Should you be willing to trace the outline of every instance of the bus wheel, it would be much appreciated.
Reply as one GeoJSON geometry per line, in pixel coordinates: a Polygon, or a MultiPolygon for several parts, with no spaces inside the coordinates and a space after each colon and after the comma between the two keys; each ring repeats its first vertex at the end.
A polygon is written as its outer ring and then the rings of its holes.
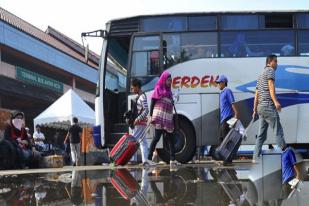
{"type": "MultiPolygon", "coordinates": [[[[180,162],[181,163],[186,163],[192,160],[193,156],[195,155],[196,147],[196,138],[195,136],[193,127],[185,120],[184,119],[180,119],[180,127],[179,131],[175,133],[174,139],[175,147],[176,160],[180,162]]],[[[163,139],[163,149],[157,149],[157,152],[159,156],[164,162],[169,163],[170,158],[169,157],[169,147],[165,139],[163,139]]]]}

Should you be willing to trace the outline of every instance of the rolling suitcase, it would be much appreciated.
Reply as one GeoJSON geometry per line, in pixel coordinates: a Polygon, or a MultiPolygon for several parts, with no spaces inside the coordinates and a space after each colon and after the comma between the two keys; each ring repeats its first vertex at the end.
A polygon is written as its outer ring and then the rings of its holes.
{"type": "Polygon", "coordinates": [[[218,172],[218,181],[221,186],[224,190],[227,195],[230,199],[232,201],[236,201],[240,199],[240,197],[243,193],[241,185],[238,183],[238,179],[236,173],[237,172],[233,169],[223,169],[218,172]]]}
{"type": "Polygon", "coordinates": [[[110,181],[113,186],[124,199],[127,200],[134,198],[136,202],[135,205],[151,206],[150,205],[146,197],[143,193],[138,183],[134,177],[130,174],[129,170],[125,169],[117,169],[113,174],[110,181]]]}
{"type": "Polygon", "coordinates": [[[111,183],[114,187],[124,199],[128,200],[135,196],[137,194],[138,190],[138,186],[139,186],[137,182],[127,169],[117,169],[111,179],[111,183]]]}
{"type": "Polygon", "coordinates": [[[134,154],[135,154],[139,147],[140,142],[142,141],[149,129],[150,129],[151,125],[148,125],[144,131],[140,139],[138,140],[133,136],[129,134],[127,134],[123,135],[119,141],[116,144],[111,151],[109,157],[110,155],[110,159],[116,166],[118,165],[122,165],[122,166],[128,163],[128,162],[134,154]]]}
{"type": "Polygon", "coordinates": [[[219,158],[225,162],[231,162],[236,155],[239,148],[241,144],[242,140],[246,138],[246,133],[248,129],[252,124],[254,120],[253,118],[247,127],[244,132],[244,134],[241,134],[240,131],[236,130],[235,128],[231,128],[229,132],[226,136],[223,141],[220,145],[216,150],[216,155],[220,157],[219,158]]]}

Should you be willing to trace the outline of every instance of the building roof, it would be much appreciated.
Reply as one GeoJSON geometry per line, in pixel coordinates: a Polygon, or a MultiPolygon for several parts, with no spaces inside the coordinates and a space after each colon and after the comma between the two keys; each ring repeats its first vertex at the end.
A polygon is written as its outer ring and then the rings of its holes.
{"type": "MultiPolygon", "coordinates": [[[[84,46],[72,39],[60,32],[50,26],[48,26],[47,30],[44,32],[46,33],[58,40],[64,44],[68,46],[72,49],[83,55],[85,51],[85,50],[84,46]]],[[[99,65],[99,62],[100,56],[92,51],[89,51],[88,56],[89,60],[90,60],[99,65]]]]}
{"type": "Polygon", "coordinates": [[[64,53],[65,53],[78,60],[94,68],[98,68],[98,62],[99,56],[93,52],[90,52],[89,59],[90,61],[86,62],[83,51],[83,47],[79,44],[61,33],[50,27],[48,28],[46,33],[29,23],[11,13],[0,7],[0,20],[1,20],[23,32],[27,34],[32,36],[64,53]]]}

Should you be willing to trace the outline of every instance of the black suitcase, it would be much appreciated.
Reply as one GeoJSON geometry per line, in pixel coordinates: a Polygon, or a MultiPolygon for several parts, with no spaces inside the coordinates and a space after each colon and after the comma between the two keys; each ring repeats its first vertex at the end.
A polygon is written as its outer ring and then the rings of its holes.
{"type": "Polygon", "coordinates": [[[231,128],[229,132],[225,138],[224,139],[220,146],[216,149],[216,153],[219,158],[225,162],[231,162],[235,156],[241,144],[242,140],[242,134],[241,134],[233,128],[231,128]]]}
{"type": "Polygon", "coordinates": [[[245,141],[247,137],[246,138],[247,132],[248,130],[255,120],[254,118],[253,118],[245,129],[244,134],[243,136],[239,131],[234,128],[231,128],[229,132],[226,136],[223,141],[220,145],[216,150],[215,153],[216,157],[218,157],[225,162],[232,162],[233,158],[235,157],[240,146],[243,138],[245,141]]]}
{"type": "Polygon", "coordinates": [[[240,197],[243,193],[241,185],[238,183],[238,179],[236,173],[237,172],[233,169],[222,169],[224,170],[220,170],[218,174],[218,181],[220,185],[221,185],[225,192],[232,201],[236,201],[240,199],[240,197]]]}

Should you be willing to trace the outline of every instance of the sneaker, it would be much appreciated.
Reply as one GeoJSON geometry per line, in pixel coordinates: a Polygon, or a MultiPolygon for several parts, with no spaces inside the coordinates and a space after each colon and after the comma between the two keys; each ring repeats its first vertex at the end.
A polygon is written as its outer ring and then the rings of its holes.
{"type": "Polygon", "coordinates": [[[181,164],[179,163],[175,160],[174,161],[170,161],[170,172],[174,172],[177,171],[178,167],[177,169],[177,165],[181,164]]]}
{"type": "Polygon", "coordinates": [[[130,165],[138,165],[138,162],[134,161],[131,161],[126,164],[130,165]]]}
{"type": "Polygon", "coordinates": [[[252,163],[254,164],[258,164],[258,160],[254,159],[252,159],[252,163]]]}
{"type": "Polygon", "coordinates": [[[156,164],[156,163],[150,160],[147,160],[141,164],[144,166],[155,166],[156,164]]]}
{"type": "Polygon", "coordinates": [[[175,160],[174,161],[170,161],[170,166],[176,166],[181,164],[175,160]]]}

